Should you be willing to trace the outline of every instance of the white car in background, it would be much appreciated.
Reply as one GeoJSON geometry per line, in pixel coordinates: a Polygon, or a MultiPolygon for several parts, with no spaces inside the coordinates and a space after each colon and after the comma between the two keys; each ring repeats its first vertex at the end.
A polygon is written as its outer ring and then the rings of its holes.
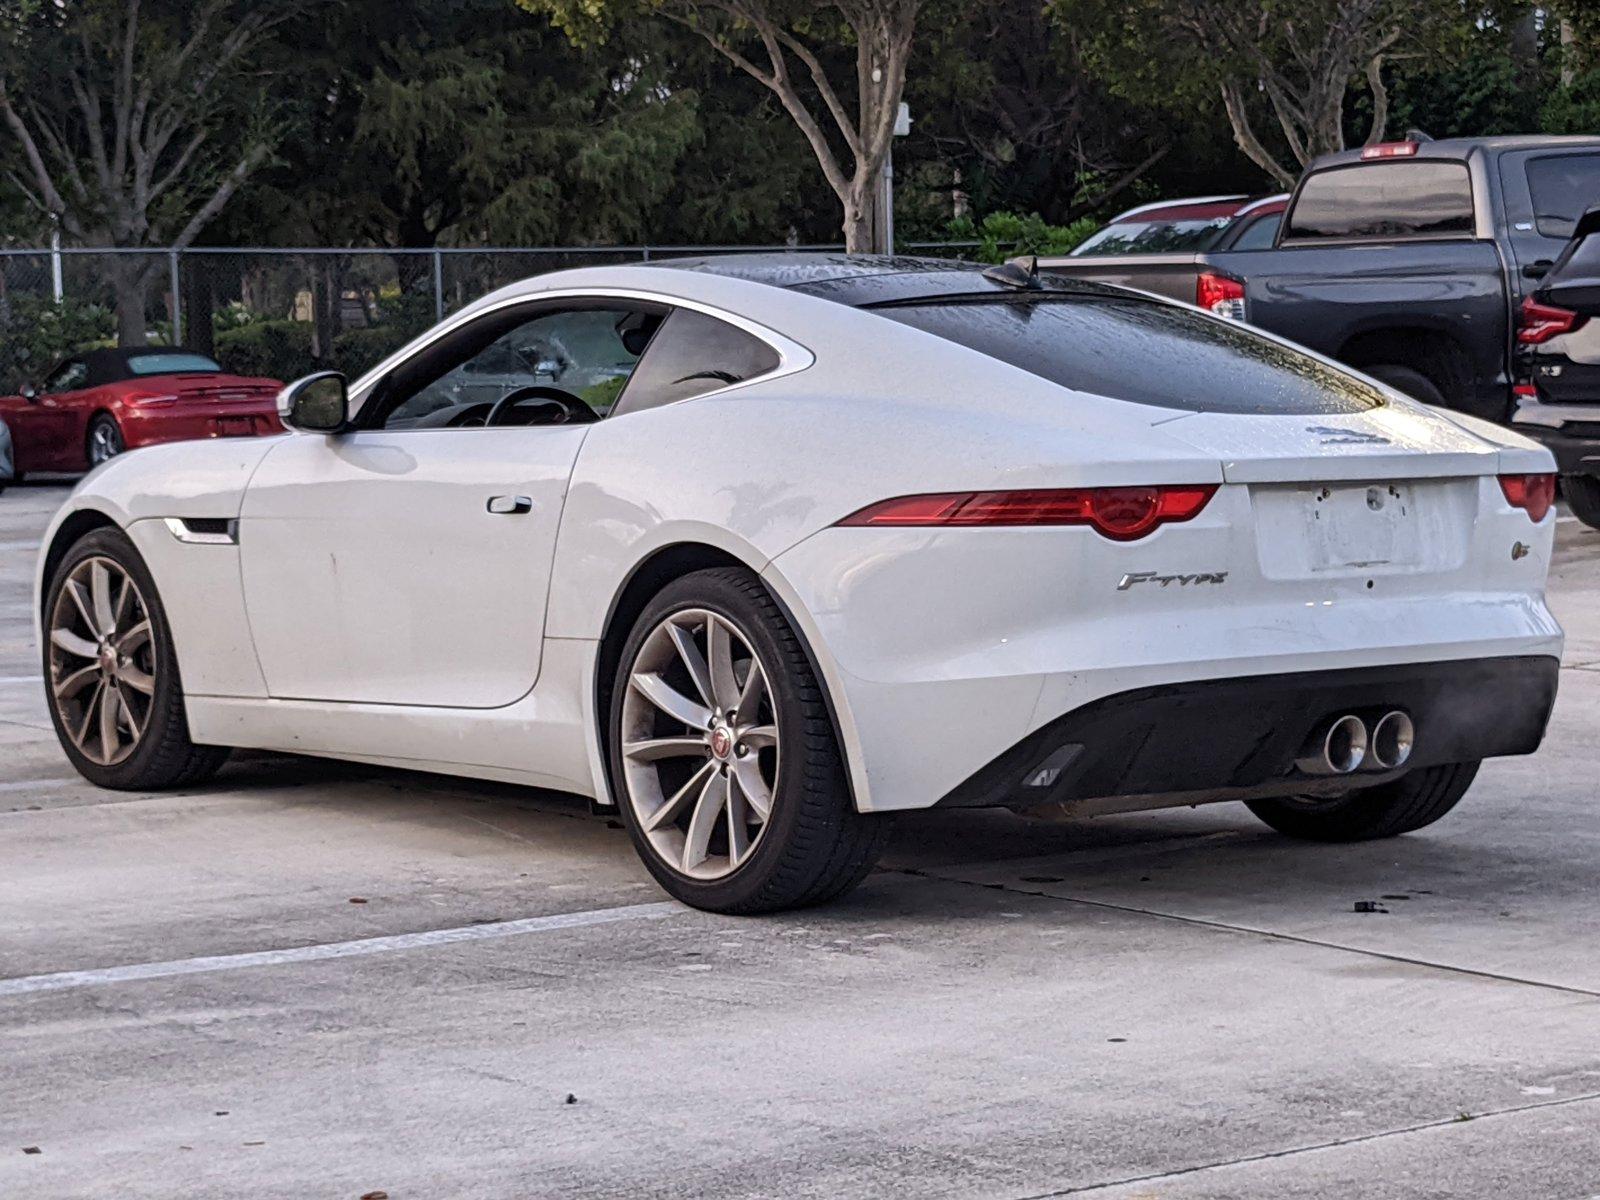
{"type": "Polygon", "coordinates": [[[37,596],[51,712],[67,755],[84,777],[113,789],[191,785],[214,773],[232,746],[285,751],[566,789],[619,808],[645,864],[674,897],[717,912],[758,912],[830,899],[862,879],[883,847],[892,813],[936,806],[1055,806],[1086,814],[1240,799],[1280,831],[1327,841],[1395,835],[1434,822],[1463,796],[1483,758],[1535,750],[1554,701],[1562,633],[1543,600],[1554,528],[1550,453],[1501,427],[1432,410],[1294,346],[1176,303],[1009,266],[795,255],[576,270],[537,277],[485,297],[350,385],[330,373],[291,384],[279,401],[290,436],[155,447],[112,461],[82,481],[45,537],[37,596]],[[559,387],[530,354],[525,381],[504,374],[505,346],[565,346],[559,387]],[[502,384],[494,397],[456,387],[488,355],[502,384]]]}

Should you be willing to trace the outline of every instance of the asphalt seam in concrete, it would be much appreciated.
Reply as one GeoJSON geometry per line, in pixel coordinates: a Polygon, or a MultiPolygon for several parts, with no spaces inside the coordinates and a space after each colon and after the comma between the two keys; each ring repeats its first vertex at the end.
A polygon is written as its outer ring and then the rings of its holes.
{"type": "Polygon", "coordinates": [[[1498,1117],[1600,1100],[1600,1093],[1586,1093],[1581,1095],[1540,1101],[1472,1114],[1462,1114],[1376,1132],[1201,1164],[1165,1172],[1154,1173],[1017,1197],[1016,1200],[1046,1200],[1144,1183],[1158,1182],[1195,1174],[1361,1144],[1389,1138],[1440,1129],[1498,1117]]]}
{"type": "Polygon", "coordinates": [[[659,919],[689,911],[675,902],[664,901],[395,935],[265,951],[198,957],[178,960],[0,979],[0,998],[101,985],[141,981],[174,976],[362,956],[570,929],[625,921],[659,919]]]}
{"type": "MultiPolygon", "coordinates": [[[[1219,931],[1247,935],[1342,952],[1480,979],[1526,986],[1600,1000],[1600,990],[1591,989],[1466,967],[1271,930],[1111,902],[1057,894],[1035,889],[1023,888],[1001,882],[988,884],[922,870],[901,868],[898,873],[1018,894],[1172,921],[1219,931]]],[[[991,864],[970,864],[977,867],[991,864]]]]}

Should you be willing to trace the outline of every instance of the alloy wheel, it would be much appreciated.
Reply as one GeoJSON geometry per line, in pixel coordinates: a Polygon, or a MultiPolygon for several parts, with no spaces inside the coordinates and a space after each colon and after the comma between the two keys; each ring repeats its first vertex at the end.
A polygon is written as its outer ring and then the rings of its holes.
{"type": "Polygon", "coordinates": [[[123,447],[120,435],[115,425],[106,419],[96,423],[90,433],[89,457],[91,466],[97,466],[122,452],[123,447]]]}
{"type": "Polygon", "coordinates": [[[150,611],[138,588],[125,569],[108,557],[98,556],[85,559],[67,575],[54,599],[49,624],[50,694],[63,730],[83,757],[102,767],[123,762],[137,749],[150,722],[155,697],[157,669],[150,611]]]}
{"type": "Polygon", "coordinates": [[[660,621],[644,640],[629,671],[621,717],[623,785],[637,822],[655,853],[676,872],[701,881],[725,878],[747,861],[769,824],[780,764],[778,716],[768,674],[745,634],[731,619],[703,608],[676,611],[660,621]]]}

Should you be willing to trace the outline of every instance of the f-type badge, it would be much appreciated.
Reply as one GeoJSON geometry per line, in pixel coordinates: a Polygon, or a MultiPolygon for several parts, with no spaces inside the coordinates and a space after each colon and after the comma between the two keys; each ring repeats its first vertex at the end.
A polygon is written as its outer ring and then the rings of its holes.
{"type": "Polygon", "coordinates": [[[1180,588],[1205,585],[1220,585],[1226,583],[1228,571],[1206,573],[1165,575],[1155,572],[1145,571],[1125,574],[1117,585],[1117,591],[1127,591],[1140,584],[1154,584],[1164,588],[1176,585],[1180,588]]]}

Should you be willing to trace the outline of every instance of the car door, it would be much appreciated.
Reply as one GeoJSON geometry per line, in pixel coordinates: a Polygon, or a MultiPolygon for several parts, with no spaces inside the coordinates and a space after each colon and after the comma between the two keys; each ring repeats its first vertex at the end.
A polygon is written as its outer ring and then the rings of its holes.
{"type": "Polygon", "coordinates": [[[532,689],[539,673],[549,573],[569,477],[589,427],[627,379],[660,315],[616,301],[567,301],[498,310],[430,342],[351,403],[360,407],[349,433],[290,436],[271,451],[250,482],[241,511],[239,535],[247,615],[269,694],[275,698],[486,709],[511,704],[532,689]],[[554,381],[547,369],[551,343],[562,346],[565,364],[554,381]],[[514,395],[526,386],[545,392],[519,408],[514,395]],[[497,400],[515,401],[485,424],[497,400]],[[552,388],[571,400],[552,404],[552,388]]]}
{"type": "Polygon", "coordinates": [[[40,387],[38,395],[8,416],[12,428],[17,471],[55,470],[80,471],[84,468],[86,455],[84,435],[86,420],[88,367],[81,359],[69,359],[53,370],[40,387]]]}

